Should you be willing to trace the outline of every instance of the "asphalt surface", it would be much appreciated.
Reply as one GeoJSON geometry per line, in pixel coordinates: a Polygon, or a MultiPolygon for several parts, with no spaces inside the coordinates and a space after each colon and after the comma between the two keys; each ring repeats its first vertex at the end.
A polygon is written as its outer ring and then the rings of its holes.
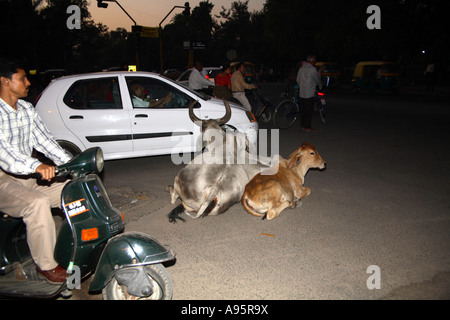
{"type": "MultiPolygon", "coordinates": [[[[176,205],[171,205],[169,195],[165,190],[182,167],[172,163],[170,156],[150,157],[106,162],[103,180],[113,203],[123,211],[126,221],[126,231],[143,231],[176,252],[176,263],[166,266],[173,282],[174,300],[235,300],[368,299],[450,299],[450,164],[449,129],[450,111],[448,95],[440,91],[432,94],[408,89],[395,96],[387,94],[355,94],[345,90],[327,95],[328,123],[321,124],[317,112],[312,123],[318,132],[303,133],[298,122],[289,130],[279,131],[279,151],[285,157],[305,141],[312,143],[328,164],[324,171],[312,170],[306,175],[305,185],[312,189],[312,194],[294,209],[287,209],[275,220],[269,221],[248,215],[239,202],[222,215],[194,220],[185,215],[186,222],[169,223],[167,215],[176,205]],[[380,286],[370,289],[372,283],[380,286]]],[[[262,84],[260,89],[276,104],[284,86],[280,84],[262,84]]],[[[85,291],[75,291],[72,299],[101,299],[101,295],[85,295],[85,291]]],[[[274,129],[270,123],[259,128],[274,129]]]]}

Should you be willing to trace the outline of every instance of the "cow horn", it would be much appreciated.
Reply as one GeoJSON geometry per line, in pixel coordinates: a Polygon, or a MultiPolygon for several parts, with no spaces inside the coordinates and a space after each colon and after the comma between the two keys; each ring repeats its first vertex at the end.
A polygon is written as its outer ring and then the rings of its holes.
{"type": "MultiPolygon", "coordinates": [[[[225,107],[226,111],[225,115],[221,118],[216,120],[220,126],[226,123],[230,120],[231,116],[231,108],[229,104],[226,100],[223,100],[224,102],[225,107]]],[[[199,118],[194,114],[193,109],[194,105],[198,102],[195,100],[189,105],[189,116],[190,118],[194,123],[199,122],[204,123],[202,122],[206,121],[199,118]]]]}
{"type": "Polygon", "coordinates": [[[192,122],[196,123],[197,122],[202,122],[202,120],[195,115],[193,111],[193,109],[194,105],[199,101],[194,100],[189,106],[189,116],[192,122]]]}
{"type": "Polygon", "coordinates": [[[226,114],[220,119],[216,121],[220,124],[218,125],[222,125],[226,123],[230,120],[231,116],[231,109],[229,103],[225,99],[223,100],[226,110],[226,114]]]}

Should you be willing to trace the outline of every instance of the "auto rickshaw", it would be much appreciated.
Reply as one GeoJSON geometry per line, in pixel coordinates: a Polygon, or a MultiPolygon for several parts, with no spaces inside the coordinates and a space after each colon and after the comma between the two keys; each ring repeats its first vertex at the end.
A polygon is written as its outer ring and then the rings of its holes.
{"type": "Polygon", "coordinates": [[[339,71],[337,63],[331,62],[317,62],[316,67],[321,77],[322,82],[324,90],[334,90],[338,88],[340,84],[340,71],[339,71]]]}
{"type": "Polygon", "coordinates": [[[380,61],[363,61],[365,62],[360,62],[356,65],[352,79],[352,87],[357,92],[364,90],[367,90],[371,92],[376,91],[386,91],[394,93],[397,93],[399,88],[399,77],[398,68],[396,64],[390,62],[380,61]]]}

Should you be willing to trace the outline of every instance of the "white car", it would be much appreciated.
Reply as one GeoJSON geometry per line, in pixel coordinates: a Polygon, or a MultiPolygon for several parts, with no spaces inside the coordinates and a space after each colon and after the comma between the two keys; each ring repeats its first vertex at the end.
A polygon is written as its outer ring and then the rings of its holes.
{"type": "MultiPolygon", "coordinates": [[[[191,121],[188,112],[188,105],[195,100],[194,114],[201,119],[217,119],[223,117],[225,110],[223,101],[197,93],[167,78],[154,73],[142,72],[104,72],[67,76],[54,80],[42,93],[36,105],[36,110],[54,137],[63,148],[73,155],[93,146],[98,146],[102,148],[105,160],[147,156],[199,152],[197,142],[201,134],[201,128],[191,121]],[[153,107],[134,107],[135,98],[131,95],[129,87],[140,83],[144,87],[146,102],[153,107]]],[[[252,113],[237,105],[230,103],[232,114],[230,121],[225,125],[246,134],[251,145],[256,146],[257,140],[258,125],[252,113]]]]}

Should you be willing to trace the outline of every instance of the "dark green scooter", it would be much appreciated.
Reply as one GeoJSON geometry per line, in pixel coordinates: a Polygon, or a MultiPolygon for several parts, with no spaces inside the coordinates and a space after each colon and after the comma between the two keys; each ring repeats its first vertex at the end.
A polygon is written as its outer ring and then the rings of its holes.
{"type": "Polygon", "coordinates": [[[170,277],[162,263],[168,262],[175,259],[173,251],[166,249],[156,241],[145,234],[136,232],[124,232],[124,222],[121,213],[112,206],[103,184],[97,174],[103,170],[103,153],[99,147],[88,149],[66,164],[57,167],[58,176],[70,175],[72,180],[67,183],[62,192],[61,199],[65,217],[58,234],[54,255],[56,261],[67,270],[67,281],[62,284],[53,284],[48,282],[37,272],[27,244],[25,225],[21,219],[12,218],[1,212],[0,223],[0,296],[48,298],[57,296],[70,297],[73,289],[79,289],[81,280],[94,273],[88,291],[102,291],[103,299],[113,300],[134,299],[171,299],[173,289],[170,277]]]}

